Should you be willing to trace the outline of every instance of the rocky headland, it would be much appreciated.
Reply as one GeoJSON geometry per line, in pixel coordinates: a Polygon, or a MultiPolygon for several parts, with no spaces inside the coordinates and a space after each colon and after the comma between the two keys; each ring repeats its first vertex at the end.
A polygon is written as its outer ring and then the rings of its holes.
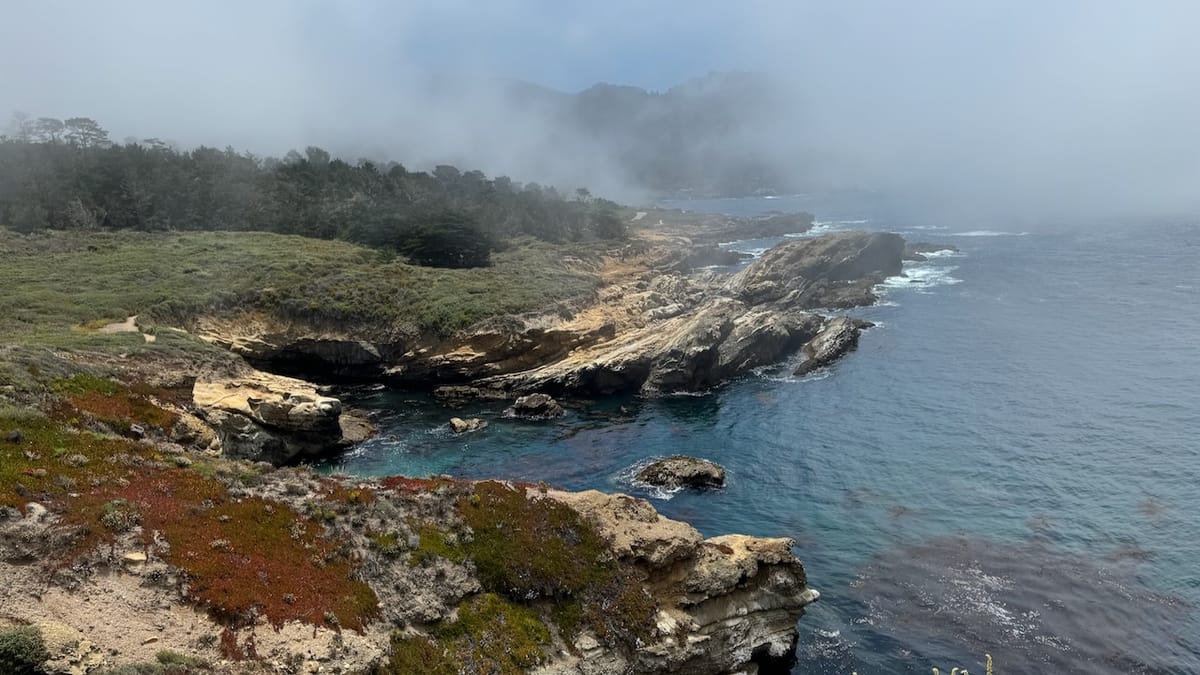
{"type": "MultiPolygon", "coordinates": [[[[815,355],[816,345],[805,348],[827,328],[829,311],[873,304],[876,285],[886,277],[900,273],[905,243],[899,236],[885,233],[844,232],[784,242],[736,272],[708,270],[689,273],[674,271],[676,259],[663,251],[678,251],[678,241],[647,250],[597,291],[595,301],[572,312],[499,317],[452,336],[392,335],[379,327],[366,331],[340,332],[253,316],[203,317],[190,326],[199,336],[238,354],[262,368],[319,377],[381,382],[392,386],[429,388],[448,403],[473,398],[511,399],[536,394],[564,397],[637,393],[646,396],[707,389],[761,366],[773,364],[801,350],[815,355]]],[[[825,348],[818,360],[824,366],[833,360],[825,348]]]]}
{"type": "MultiPolygon", "coordinates": [[[[877,283],[899,272],[906,243],[892,234],[849,232],[786,241],[748,264],[701,270],[715,255],[707,245],[732,235],[720,230],[708,240],[673,235],[645,237],[595,267],[600,282],[592,300],[532,313],[494,317],[451,335],[415,332],[399,325],[320,325],[255,310],[192,315],[179,326],[221,350],[146,359],[124,354],[45,353],[29,370],[45,388],[12,394],[35,408],[0,416],[0,627],[33,625],[44,638],[50,672],[84,673],[148,661],[201,663],[217,672],[410,672],[673,673],[786,672],[794,658],[797,619],[816,597],[789,540],[727,535],[704,539],[692,526],[662,517],[645,501],[622,495],[562,492],[548,486],[439,478],[328,478],[296,466],[370,437],[374,430],[365,416],[345,406],[329,383],[368,382],[432,390],[445,404],[480,398],[506,402],[513,416],[537,422],[564,414],[559,401],[627,392],[646,396],[702,390],[801,353],[800,372],[827,366],[852,348],[865,324],[830,313],[874,302],[877,283]]],[[[804,221],[781,218],[759,222],[764,231],[801,231],[804,221]]],[[[457,433],[486,433],[480,420],[453,419],[457,433]]],[[[173,333],[161,326],[152,332],[169,341],[173,333]]]]}

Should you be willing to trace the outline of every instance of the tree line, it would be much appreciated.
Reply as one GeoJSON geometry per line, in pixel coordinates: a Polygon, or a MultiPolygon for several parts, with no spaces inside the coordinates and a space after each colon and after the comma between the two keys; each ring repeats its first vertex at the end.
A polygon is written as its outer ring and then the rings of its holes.
{"type": "Polygon", "coordinates": [[[255,230],[341,240],[400,251],[417,264],[448,267],[488,265],[490,254],[517,237],[528,236],[554,242],[625,238],[626,226],[612,201],[595,198],[582,188],[569,197],[552,188],[440,165],[431,172],[410,171],[398,162],[345,161],[316,146],[278,158],[260,157],[228,147],[180,150],[156,138],[112,143],[106,131],[91,118],[33,118],[17,115],[8,133],[0,137],[0,225],[23,233],[46,229],[255,230]]]}

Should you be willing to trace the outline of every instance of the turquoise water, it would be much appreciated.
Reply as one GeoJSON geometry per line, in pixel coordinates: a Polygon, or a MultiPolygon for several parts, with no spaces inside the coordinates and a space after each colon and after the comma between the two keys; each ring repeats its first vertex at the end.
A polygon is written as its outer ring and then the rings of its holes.
{"type": "MultiPolygon", "coordinates": [[[[731,531],[792,538],[822,599],[801,621],[798,673],[948,672],[956,664],[982,674],[983,653],[993,654],[998,672],[1200,673],[1200,438],[1200,224],[1111,225],[1022,230],[994,223],[988,230],[912,219],[891,221],[876,207],[851,199],[838,202],[796,198],[674,203],[693,209],[747,214],[772,209],[804,209],[816,213],[822,229],[877,229],[957,245],[962,254],[908,266],[909,279],[888,282],[881,304],[854,312],[880,325],[863,336],[859,350],[827,371],[797,380],[785,363],[700,396],[584,402],[561,421],[538,424],[501,419],[499,406],[480,406],[451,414],[420,394],[385,391],[364,393],[360,402],[376,410],[384,434],[335,460],[331,468],[358,474],[428,474],[542,480],[565,487],[624,491],[650,498],[664,514],[690,522],[708,536],[731,531]],[[676,452],[711,458],[729,468],[729,486],[717,493],[660,495],[631,484],[628,477],[646,460],[676,452]],[[483,433],[455,438],[444,427],[449,414],[482,416],[492,423],[483,433]]],[[[774,241],[734,244],[751,251],[774,241]]]]}

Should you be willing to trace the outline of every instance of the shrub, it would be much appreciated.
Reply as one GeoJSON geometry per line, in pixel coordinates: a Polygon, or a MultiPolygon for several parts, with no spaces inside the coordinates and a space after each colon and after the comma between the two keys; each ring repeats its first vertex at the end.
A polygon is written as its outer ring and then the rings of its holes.
{"type": "Polygon", "coordinates": [[[16,675],[36,675],[41,672],[41,666],[49,657],[41,633],[35,626],[21,626],[0,631],[0,672],[16,675]]]}

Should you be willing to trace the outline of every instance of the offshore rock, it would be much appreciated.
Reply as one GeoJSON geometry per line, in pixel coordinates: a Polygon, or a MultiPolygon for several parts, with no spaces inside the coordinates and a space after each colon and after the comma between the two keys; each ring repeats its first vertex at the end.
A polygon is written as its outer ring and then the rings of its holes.
{"type": "Polygon", "coordinates": [[[478,418],[473,418],[465,419],[457,417],[452,417],[449,421],[450,428],[456,434],[463,434],[482,430],[488,426],[488,421],[478,418]]]}
{"type": "Polygon", "coordinates": [[[637,479],[652,485],[669,488],[677,488],[684,487],[696,489],[704,489],[719,488],[725,485],[726,472],[724,468],[712,461],[681,455],[677,455],[653,462],[641,470],[637,475],[637,479]]]}
{"type": "Polygon", "coordinates": [[[808,358],[796,369],[795,375],[802,376],[829,365],[857,347],[859,336],[862,329],[873,325],[868,322],[842,317],[838,317],[828,321],[819,334],[804,346],[803,350],[808,358]]]}
{"type": "Polygon", "coordinates": [[[565,412],[560,404],[547,394],[535,393],[517,398],[512,407],[505,410],[505,416],[533,420],[551,419],[563,416],[565,412]]]}

